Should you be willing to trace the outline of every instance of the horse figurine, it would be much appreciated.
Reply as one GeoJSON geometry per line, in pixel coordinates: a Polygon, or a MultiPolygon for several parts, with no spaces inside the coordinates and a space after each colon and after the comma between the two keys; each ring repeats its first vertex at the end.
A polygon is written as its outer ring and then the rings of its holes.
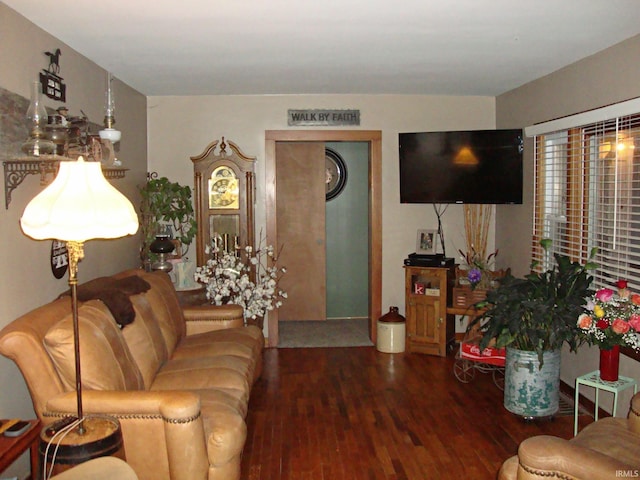
{"type": "Polygon", "coordinates": [[[61,55],[61,51],[58,47],[54,53],[49,52],[45,52],[46,55],[49,56],[50,61],[49,62],[48,71],[56,76],[60,72],[59,59],[61,55]]]}

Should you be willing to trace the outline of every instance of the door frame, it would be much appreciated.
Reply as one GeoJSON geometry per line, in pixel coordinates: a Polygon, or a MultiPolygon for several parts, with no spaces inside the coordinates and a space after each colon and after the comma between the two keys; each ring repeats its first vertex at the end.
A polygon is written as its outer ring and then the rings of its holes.
{"type": "MultiPolygon", "coordinates": [[[[377,336],[376,325],[381,314],[382,272],[382,172],[381,131],[365,130],[344,131],[340,130],[266,130],[265,135],[266,219],[266,232],[267,244],[276,246],[277,242],[276,147],[276,142],[369,142],[369,283],[369,332],[371,340],[375,345],[377,336]]],[[[268,313],[268,347],[276,347],[279,341],[278,322],[278,310],[274,309],[268,313]]]]}

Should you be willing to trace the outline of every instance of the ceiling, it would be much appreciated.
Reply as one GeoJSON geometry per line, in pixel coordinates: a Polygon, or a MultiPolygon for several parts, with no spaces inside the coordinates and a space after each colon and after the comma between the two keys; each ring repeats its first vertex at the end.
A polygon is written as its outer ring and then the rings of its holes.
{"type": "MultiPolygon", "coordinates": [[[[323,94],[415,94],[496,96],[640,33],[640,0],[234,0],[115,0],[88,3],[76,0],[0,0],[144,95],[323,94]]],[[[64,56],[59,61],[64,73],[64,56]]]]}

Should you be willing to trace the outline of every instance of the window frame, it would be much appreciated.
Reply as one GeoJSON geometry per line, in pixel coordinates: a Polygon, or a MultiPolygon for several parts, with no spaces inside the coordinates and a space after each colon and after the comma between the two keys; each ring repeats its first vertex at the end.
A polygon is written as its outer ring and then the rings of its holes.
{"type": "MultiPolygon", "coordinates": [[[[534,137],[534,189],[532,239],[532,260],[538,261],[538,269],[544,270],[551,264],[553,252],[567,255],[575,261],[586,261],[593,246],[606,247],[606,252],[599,253],[596,262],[604,266],[596,275],[594,286],[598,288],[611,285],[621,274],[633,284],[633,290],[640,292],[640,269],[634,266],[640,264],[640,242],[640,234],[634,237],[636,217],[640,219],[640,113],[589,124],[538,133],[534,137]],[[618,156],[618,144],[621,132],[627,132],[626,140],[639,148],[626,155],[627,163],[620,167],[624,160],[618,156]],[[612,138],[614,147],[613,158],[609,158],[610,150],[604,158],[601,150],[605,139],[612,138]],[[545,252],[539,242],[544,238],[551,238],[553,243],[550,252],[545,252]],[[621,253],[616,253],[616,242],[619,235],[625,243],[621,253]],[[609,205],[607,193],[612,194],[613,204],[609,205]],[[607,163],[613,164],[613,171],[607,163]],[[639,188],[634,191],[636,182],[639,188]],[[618,263],[613,265],[614,257],[618,263]]],[[[640,361],[640,353],[628,348],[622,348],[625,355],[640,361]]]]}

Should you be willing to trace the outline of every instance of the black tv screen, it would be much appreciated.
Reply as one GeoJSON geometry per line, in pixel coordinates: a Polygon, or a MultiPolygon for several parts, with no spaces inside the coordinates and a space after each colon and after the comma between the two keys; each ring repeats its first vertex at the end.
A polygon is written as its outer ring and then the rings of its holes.
{"type": "Polygon", "coordinates": [[[487,130],[409,133],[399,133],[400,193],[401,203],[458,203],[481,204],[522,204],[523,167],[522,158],[523,146],[521,129],[504,129],[502,130],[487,130]]]}

